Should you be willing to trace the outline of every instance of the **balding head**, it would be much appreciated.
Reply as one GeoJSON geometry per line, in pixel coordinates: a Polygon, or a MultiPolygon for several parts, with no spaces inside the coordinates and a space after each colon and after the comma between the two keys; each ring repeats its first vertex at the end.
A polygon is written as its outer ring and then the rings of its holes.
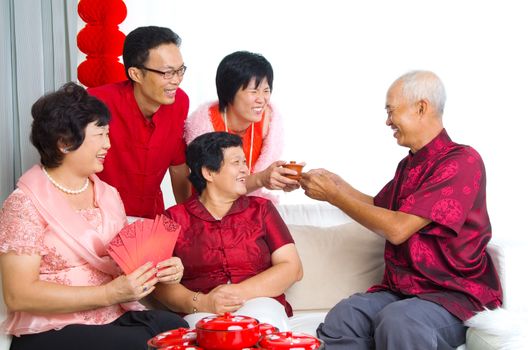
{"type": "Polygon", "coordinates": [[[415,153],[429,142],[441,132],[443,128],[442,116],[445,100],[445,91],[442,82],[434,73],[426,71],[412,71],[400,77],[392,84],[387,93],[386,102],[387,117],[386,124],[392,128],[394,137],[397,139],[399,145],[410,148],[411,152],[415,153]]]}
{"type": "Polygon", "coordinates": [[[438,117],[442,117],[446,98],[446,93],[443,83],[437,75],[430,71],[421,71],[417,70],[406,73],[394,81],[389,90],[396,86],[401,87],[403,97],[410,102],[416,102],[422,100],[427,100],[436,113],[438,117]]]}

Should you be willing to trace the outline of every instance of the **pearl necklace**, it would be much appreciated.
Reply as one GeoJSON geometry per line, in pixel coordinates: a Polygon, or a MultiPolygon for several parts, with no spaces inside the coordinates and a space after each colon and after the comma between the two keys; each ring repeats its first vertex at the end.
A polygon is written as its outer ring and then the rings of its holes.
{"type": "MultiPolygon", "coordinates": [[[[250,146],[249,163],[248,168],[250,173],[251,173],[252,165],[253,145],[254,141],[254,123],[251,123],[251,141],[250,146]]],[[[230,132],[228,130],[227,117],[225,112],[222,112],[223,120],[224,118],[225,130],[226,132],[230,132]]]]}
{"type": "Polygon", "coordinates": [[[43,166],[42,169],[46,176],[54,186],[63,192],[73,195],[79,194],[83,192],[88,188],[89,182],[88,178],[87,177],[85,183],[80,189],[76,190],[69,189],[61,185],[52,178],[43,166]]]}

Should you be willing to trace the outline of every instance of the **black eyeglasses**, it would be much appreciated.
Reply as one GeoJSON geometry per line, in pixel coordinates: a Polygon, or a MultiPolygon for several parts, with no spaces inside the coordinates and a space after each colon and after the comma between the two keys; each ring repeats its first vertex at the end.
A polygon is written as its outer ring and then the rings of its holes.
{"type": "Polygon", "coordinates": [[[186,65],[182,65],[181,67],[175,70],[163,71],[158,70],[149,68],[144,66],[138,67],[141,69],[160,74],[164,79],[168,80],[172,79],[177,74],[179,78],[183,77],[187,69],[186,65]]]}

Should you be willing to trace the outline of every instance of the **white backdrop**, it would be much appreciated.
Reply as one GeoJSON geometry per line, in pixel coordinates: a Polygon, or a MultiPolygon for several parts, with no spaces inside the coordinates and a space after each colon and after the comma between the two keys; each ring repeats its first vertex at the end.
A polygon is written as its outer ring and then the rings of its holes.
{"type": "MultiPolygon", "coordinates": [[[[272,63],[275,73],[273,100],[285,117],[287,138],[284,160],[306,161],[308,168],[325,167],[338,173],[361,191],[373,195],[392,177],[397,163],[408,151],[397,145],[389,128],[384,124],[386,116],[384,108],[386,90],[395,78],[411,69],[427,69],[436,72],[444,81],[448,95],[444,120],[446,128],[454,141],[472,145],[481,153],[486,164],[488,183],[488,206],[496,238],[508,237],[526,240],[527,230],[524,221],[528,194],[524,164],[528,147],[527,83],[528,79],[527,20],[522,1],[498,1],[479,0],[455,1],[401,0],[357,1],[271,0],[258,2],[243,0],[126,0],[128,17],[120,27],[125,34],[140,25],[169,26],[183,38],[182,53],[189,68],[181,86],[190,96],[192,110],[202,103],[216,98],[214,79],[217,65],[224,56],[236,50],[247,50],[262,53],[272,63]]],[[[310,201],[301,191],[284,195],[283,204],[310,201]]],[[[173,204],[169,183],[165,180],[163,188],[168,205],[173,204]]]]}

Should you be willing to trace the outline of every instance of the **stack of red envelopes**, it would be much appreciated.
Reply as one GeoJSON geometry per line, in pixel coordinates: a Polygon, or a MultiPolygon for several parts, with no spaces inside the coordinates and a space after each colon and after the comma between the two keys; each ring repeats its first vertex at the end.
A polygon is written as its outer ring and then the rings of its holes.
{"type": "Polygon", "coordinates": [[[159,214],[154,220],[150,219],[140,219],[131,224],[124,227],[112,240],[106,248],[109,254],[121,268],[125,274],[129,274],[144,264],[150,261],[155,265],[161,261],[165,260],[171,257],[181,228],[181,226],[167,217],[159,214]]]}

